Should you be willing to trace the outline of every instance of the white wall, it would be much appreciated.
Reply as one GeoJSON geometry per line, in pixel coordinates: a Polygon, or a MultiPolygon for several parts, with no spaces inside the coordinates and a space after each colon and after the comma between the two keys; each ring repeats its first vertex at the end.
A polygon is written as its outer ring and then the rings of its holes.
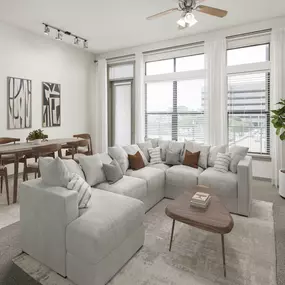
{"type": "Polygon", "coordinates": [[[273,171],[272,166],[273,168],[272,163],[271,161],[265,161],[253,160],[253,177],[265,179],[272,179],[272,178],[273,171]]]}
{"type": "Polygon", "coordinates": [[[35,129],[42,128],[42,81],[52,82],[61,84],[61,127],[44,128],[45,133],[51,138],[58,138],[71,137],[74,133],[89,132],[88,105],[88,98],[90,91],[90,70],[93,64],[94,55],[83,50],[42,36],[38,36],[24,30],[15,28],[7,25],[0,22],[0,37],[1,41],[0,48],[0,136],[18,137],[24,141],[30,131],[35,129]],[[7,130],[7,76],[26,78],[32,80],[32,128],[19,130],[7,130]]]}

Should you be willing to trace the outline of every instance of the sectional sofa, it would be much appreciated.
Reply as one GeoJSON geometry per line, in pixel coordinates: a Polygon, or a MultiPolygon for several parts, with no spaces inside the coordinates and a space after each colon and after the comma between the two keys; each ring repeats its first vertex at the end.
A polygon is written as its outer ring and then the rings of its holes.
{"type": "MultiPolygon", "coordinates": [[[[44,184],[41,179],[33,180],[22,183],[20,187],[20,208],[21,242],[23,251],[30,255],[63,276],[68,278],[76,284],[81,285],[105,285],[135,253],[144,245],[144,231],[143,222],[145,212],[165,197],[173,199],[193,186],[199,184],[213,187],[216,193],[232,213],[248,216],[250,212],[251,198],[251,184],[252,174],[251,158],[247,156],[240,160],[237,167],[237,173],[219,173],[211,167],[195,169],[187,166],[181,165],[170,166],[163,163],[153,165],[148,163],[149,158],[146,151],[147,143],[129,146],[109,148],[109,154],[95,154],[96,158],[102,163],[110,163],[113,157],[118,161],[124,174],[123,178],[113,184],[104,181],[92,186],[92,202],[90,208],[78,210],[78,193],[61,187],[50,187],[44,184]],[[130,170],[128,163],[128,153],[140,151],[144,156],[146,166],[139,170],[130,170]]],[[[66,163],[70,172],[75,172],[82,177],[86,177],[80,167],[74,161],[66,163]]],[[[207,157],[207,163],[216,153],[218,149],[210,148],[207,157]]],[[[162,157],[166,148],[171,146],[170,142],[162,144],[162,157]]],[[[185,145],[178,145],[174,147],[181,147],[182,153],[185,145]]],[[[151,146],[157,146],[158,142],[151,142],[151,146]]]]}

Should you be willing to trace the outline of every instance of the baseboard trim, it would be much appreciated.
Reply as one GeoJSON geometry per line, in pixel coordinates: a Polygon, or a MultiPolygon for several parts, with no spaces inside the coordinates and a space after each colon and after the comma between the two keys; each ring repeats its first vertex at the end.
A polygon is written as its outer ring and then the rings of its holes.
{"type": "Polygon", "coordinates": [[[273,180],[271,178],[259,177],[255,177],[254,175],[253,179],[259,181],[271,182],[273,180]]]}

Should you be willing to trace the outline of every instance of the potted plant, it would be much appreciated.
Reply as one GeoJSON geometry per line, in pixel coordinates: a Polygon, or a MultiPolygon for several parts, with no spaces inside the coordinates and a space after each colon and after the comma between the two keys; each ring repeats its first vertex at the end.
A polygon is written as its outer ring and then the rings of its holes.
{"type": "Polygon", "coordinates": [[[48,136],[43,133],[43,130],[39,129],[37,130],[33,130],[35,131],[30,132],[27,138],[27,141],[32,141],[34,145],[35,144],[37,145],[41,143],[41,141],[48,138],[48,136]]]}
{"type": "MultiPolygon", "coordinates": [[[[276,130],[276,135],[282,140],[280,141],[285,141],[285,99],[280,99],[282,100],[276,104],[280,106],[278,109],[270,111],[274,114],[271,116],[272,120],[271,122],[276,130]]],[[[285,197],[285,170],[280,168],[279,173],[279,193],[284,199],[285,197]]]]}

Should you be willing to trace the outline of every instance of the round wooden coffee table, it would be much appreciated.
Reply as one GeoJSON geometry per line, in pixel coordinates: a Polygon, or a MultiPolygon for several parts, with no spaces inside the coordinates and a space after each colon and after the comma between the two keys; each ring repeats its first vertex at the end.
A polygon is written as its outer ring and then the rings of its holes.
{"type": "Polygon", "coordinates": [[[226,277],[225,247],[224,242],[224,235],[231,232],[234,225],[232,217],[230,213],[216,195],[213,195],[214,191],[208,188],[201,186],[196,186],[189,191],[184,193],[174,200],[169,203],[165,210],[166,215],[173,219],[170,242],[169,251],[171,251],[173,237],[175,225],[175,220],[197,228],[214,233],[221,234],[224,275],[226,277]],[[190,202],[193,196],[197,192],[203,192],[211,194],[211,200],[209,205],[207,209],[203,209],[190,206],[190,202]]]}

